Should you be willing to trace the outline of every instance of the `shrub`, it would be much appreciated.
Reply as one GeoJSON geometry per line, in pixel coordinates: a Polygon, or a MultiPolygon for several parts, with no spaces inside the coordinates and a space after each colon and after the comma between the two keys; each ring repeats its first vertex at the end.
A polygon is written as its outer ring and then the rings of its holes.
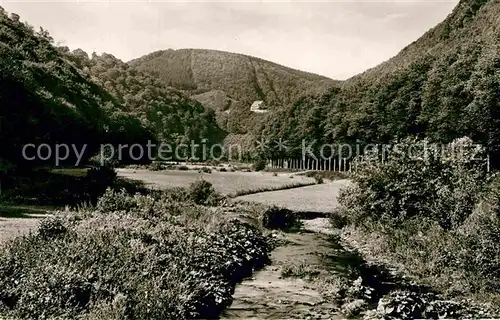
{"type": "Polygon", "coordinates": [[[210,168],[206,167],[203,167],[199,169],[198,172],[201,173],[212,173],[212,170],[210,168]]]}
{"type": "Polygon", "coordinates": [[[164,169],[164,167],[162,163],[158,161],[153,161],[149,166],[149,170],[154,171],[160,171],[164,169]]]}
{"type": "Polygon", "coordinates": [[[290,210],[274,206],[265,210],[262,215],[262,224],[265,228],[270,229],[276,229],[287,230],[297,226],[298,224],[298,220],[295,214],[290,210]]]}
{"type": "Polygon", "coordinates": [[[315,183],[318,184],[323,184],[324,182],[323,177],[321,175],[317,174],[315,176],[314,174],[315,183]]]}
{"type": "Polygon", "coordinates": [[[39,225],[37,231],[38,235],[44,239],[53,239],[61,235],[66,233],[67,229],[64,225],[63,221],[59,218],[55,217],[50,217],[52,218],[47,218],[42,220],[39,225]]]}
{"type": "Polygon", "coordinates": [[[104,193],[107,188],[115,184],[117,175],[116,171],[112,168],[107,166],[101,166],[103,167],[91,168],[87,171],[86,181],[90,188],[91,200],[95,201],[96,198],[104,193]]]}
{"type": "Polygon", "coordinates": [[[219,196],[211,183],[202,179],[195,182],[191,183],[188,189],[189,195],[192,201],[197,204],[204,205],[210,205],[215,204],[218,200],[219,196]]]}
{"type": "Polygon", "coordinates": [[[486,170],[476,162],[471,161],[471,154],[475,152],[471,141],[466,139],[458,141],[443,150],[429,149],[427,141],[406,140],[398,145],[385,163],[378,162],[378,155],[368,155],[359,165],[351,179],[355,184],[340,194],[339,201],[350,213],[358,222],[367,218],[388,220],[395,219],[401,221],[410,217],[417,216],[428,217],[439,222],[443,228],[449,229],[460,225],[472,212],[486,186],[486,170]],[[463,152],[458,153],[454,151],[458,146],[463,152]]]}
{"type": "Polygon", "coordinates": [[[265,169],[267,164],[266,165],[266,161],[264,159],[260,159],[256,161],[252,164],[252,169],[255,171],[261,171],[265,169]]]}
{"type": "Polygon", "coordinates": [[[474,161],[472,155],[476,151],[470,139],[460,139],[440,150],[429,149],[425,141],[408,140],[399,145],[399,150],[390,154],[386,163],[378,162],[376,156],[367,156],[352,175],[353,184],[340,192],[339,201],[341,205],[331,222],[335,224],[341,215],[355,222],[358,244],[365,252],[385,261],[391,261],[404,266],[411,275],[452,295],[458,294],[486,298],[499,299],[500,289],[500,218],[498,214],[500,206],[500,182],[496,176],[489,176],[482,164],[474,161]]]}
{"type": "Polygon", "coordinates": [[[95,208],[99,211],[103,213],[119,211],[129,211],[138,207],[136,202],[134,200],[132,196],[131,198],[123,188],[119,191],[115,191],[110,188],[108,188],[101,198],[100,197],[95,208]]]}
{"type": "Polygon", "coordinates": [[[207,209],[203,215],[190,219],[185,223],[164,213],[161,217],[146,218],[130,213],[90,214],[85,219],[68,224],[68,231],[63,238],[46,238],[37,233],[16,239],[0,249],[0,317],[12,319],[57,318],[78,318],[97,319],[113,317],[124,319],[177,319],[216,318],[224,307],[230,304],[235,284],[252,271],[268,262],[268,247],[265,237],[254,227],[236,220],[230,220],[222,216],[215,216],[207,209]]]}
{"type": "Polygon", "coordinates": [[[183,171],[188,171],[189,169],[187,166],[183,165],[179,166],[178,165],[177,169],[183,171]]]}

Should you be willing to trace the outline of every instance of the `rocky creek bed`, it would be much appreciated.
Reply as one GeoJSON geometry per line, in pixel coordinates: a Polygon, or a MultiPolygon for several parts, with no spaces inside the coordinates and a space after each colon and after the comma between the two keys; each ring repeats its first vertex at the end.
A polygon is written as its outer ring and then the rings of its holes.
{"type": "Polygon", "coordinates": [[[445,298],[431,288],[417,284],[389,269],[377,264],[365,261],[339,229],[333,229],[326,218],[303,219],[301,231],[291,233],[277,232],[272,234],[279,244],[271,254],[271,264],[256,272],[236,287],[231,306],[223,312],[222,319],[342,319],[346,318],[381,319],[450,318],[493,318],[499,316],[491,306],[474,304],[471,300],[450,300],[445,298]]]}

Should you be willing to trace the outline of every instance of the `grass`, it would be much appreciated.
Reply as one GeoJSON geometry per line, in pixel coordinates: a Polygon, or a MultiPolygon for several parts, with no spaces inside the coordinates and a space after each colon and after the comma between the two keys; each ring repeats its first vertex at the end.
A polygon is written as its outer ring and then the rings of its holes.
{"type": "Polygon", "coordinates": [[[224,172],[214,171],[210,174],[206,173],[199,173],[195,170],[183,171],[158,171],[140,170],[118,169],[118,176],[134,180],[142,181],[146,184],[159,188],[187,187],[191,183],[201,178],[205,179],[213,185],[216,191],[224,195],[233,195],[239,192],[257,192],[283,188],[293,184],[312,184],[314,179],[306,177],[295,177],[292,181],[285,175],[274,176],[270,173],[258,172],[224,172]]]}
{"type": "Polygon", "coordinates": [[[331,181],[349,179],[349,173],[347,172],[326,171],[325,171],[306,171],[308,172],[296,174],[299,175],[313,178],[317,178],[315,177],[326,179],[331,181]]]}
{"type": "Polygon", "coordinates": [[[311,182],[309,183],[296,183],[288,184],[280,186],[272,187],[265,187],[253,189],[240,190],[236,192],[229,195],[229,197],[235,198],[236,197],[253,194],[265,192],[284,190],[299,188],[312,185],[315,183],[311,182]]]}

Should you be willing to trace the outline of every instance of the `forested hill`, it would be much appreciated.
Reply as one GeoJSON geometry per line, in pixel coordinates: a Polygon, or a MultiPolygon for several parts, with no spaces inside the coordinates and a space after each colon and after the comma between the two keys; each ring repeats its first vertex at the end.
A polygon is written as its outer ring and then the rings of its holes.
{"type": "MultiPolygon", "coordinates": [[[[56,144],[74,145],[79,150],[86,145],[84,160],[98,152],[100,145],[106,143],[131,145],[135,143],[146,144],[148,140],[168,142],[174,144],[194,140],[209,139],[209,144],[221,142],[225,134],[216,124],[214,111],[206,109],[199,103],[177,90],[167,88],[159,81],[108,54],[88,56],[83,50],[70,51],[65,47],[56,47],[49,33],[41,28],[38,32],[16,14],[9,14],[0,8],[0,146],[0,173],[18,166],[34,167],[43,164],[54,164],[54,155],[45,161],[25,161],[21,150],[25,144],[49,144],[53,149],[56,144]]],[[[66,162],[74,164],[76,160],[70,157],[66,162]]],[[[123,161],[129,161],[125,153],[123,161]]]]}
{"type": "MultiPolygon", "coordinates": [[[[36,33],[30,24],[21,22],[17,14],[9,14],[0,7],[0,118],[1,122],[0,143],[0,159],[2,172],[7,168],[26,165],[31,167],[36,161],[25,162],[21,152],[24,144],[39,145],[43,143],[53,146],[57,143],[73,144],[79,148],[86,144],[86,157],[97,151],[100,143],[117,143],[123,139],[123,126],[129,131],[130,142],[141,142],[149,138],[149,133],[141,127],[139,121],[122,113],[120,104],[112,95],[88,78],[53,47],[53,41],[48,32],[42,29],[36,33]]],[[[75,159],[69,157],[68,161],[75,164],[75,159]]],[[[46,162],[54,164],[53,159],[49,158],[46,162]]]]}
{"type": "MultiPolygon", "coordinates": [[[[220,112],[229,111],[243,122],[250,117],[250,106],[255,101],[263,100],[270,110],[277,110],[291,103],[308,92],[320,92],[337,82],[322,76],[296,70],[257,58],[245,55],[212,50],[192,49],[182,49],[180,50],[167,50],[155,52],[129,62],[129,64],[139,70],[148,72],[156,76],[166,85],[184,90],[205,105],[220,112]]],[[[244,131],[248,128],[228,125],[230,131],[244,131]]]]}
{"type": "Polygon", "coordinates": [[[460,2],[450,15],[441,23],[404,49],[396,56],[382,64],[342,83],[341,88],[334,88],[326,95],[309,97],[298,101],[281,112],[281,116],[271,118],[255,131],[271,136],[285,133],[285,139],[292,140],[302,133],[295,133],[288,129],[290,123],[304,123],[303,116],[309,123],[320,124],[316,127],[304,128],[313,134],[309,139],[315,138],[322,140],[343,142],[386,142],[409,135],[426,136],[436,141],[446,142],[465,135],[488,146],[492,150],[497,150],[500,143],[500,27],[500,1],[465,0],[460,2]],[[309,110],[309,115],[304,115],[304,110],[309,110]]]}
{"type": "Polygon", "coordinates": [[[142,125],[155,134],[156,140],[169,143],[173,145],[194,142],[199,143],[205,138],[208,145],[219,143],[224,139],[225,132],[218,127],[215,117],[215,113],[211,108],[206,108],[199,102],[190,98],[180,91],[173,88],[167,88],[161,81],[147,73],[142,72],[107,53],[100,55],[94,54],[90,57],[83,50],[76,50],[70,53],[68,48],[63,47],[58,49],[65,53],[70,60],[87,75],[100,84],[120,102],[124,113],[140,120],[142,125]]]}
{"type": "Polygon", "coordinates": [[[329,109],[330,113],[327,122],[335,137],[372,139],[382,141],[410,133],[426,135],[434,140],[449,141],[457,137],[467,135],[492,147],[500,144],[499,117],[500,55],[499,44],[500,18],[499,20],[500,3],[496,1],[467,0],[460,2],[451,14],[441,23],[387,62],[344,83],[341,95],[333,99],[329,109]]]}

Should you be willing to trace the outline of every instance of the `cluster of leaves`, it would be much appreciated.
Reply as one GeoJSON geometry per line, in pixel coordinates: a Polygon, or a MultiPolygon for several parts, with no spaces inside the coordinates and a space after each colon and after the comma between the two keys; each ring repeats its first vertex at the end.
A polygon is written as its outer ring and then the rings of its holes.
{"type": "Polygon", "coordinates": [[[253,226],[225,216],[207,208],[174,202],[166,195],[164,199],[156,199],[154,195],[132,196],[118,195],[120,203],[106,208],[114,211],[104,211],[102,204],[99,211],[72,212],[53,221],[44,222],[37,233],[15,239],[0,250],[0,314],[5,317],[26,318],[78,317],[84,319],[174,319],[215,318],[231,301],[235,284],[254,270],[268,262],[268,245],[264,236],[253,226]]]}
{"type": "Polygon", "coordinates": [[[339,213],[347,217],[359,227],[366,230],[364,244],[380,258],[396,261],[406,266],[409,273],[451,294],[467,294],[499,296],[500,248],[499,190],[498,177],[488,175],[482,161],[478,162],[473,157],[477,152],[469,138],[458,139],[438,152],[424,141],[406,140],[399,144],[399,148],[391,153],[384,164],[379,160],[378,155],[365,158],[351,177],[353,184],[342,191],[339,200],[341,207],[339,213]],[[371,246],[370,241],[377,237],[378,241],[371,246]]]}

